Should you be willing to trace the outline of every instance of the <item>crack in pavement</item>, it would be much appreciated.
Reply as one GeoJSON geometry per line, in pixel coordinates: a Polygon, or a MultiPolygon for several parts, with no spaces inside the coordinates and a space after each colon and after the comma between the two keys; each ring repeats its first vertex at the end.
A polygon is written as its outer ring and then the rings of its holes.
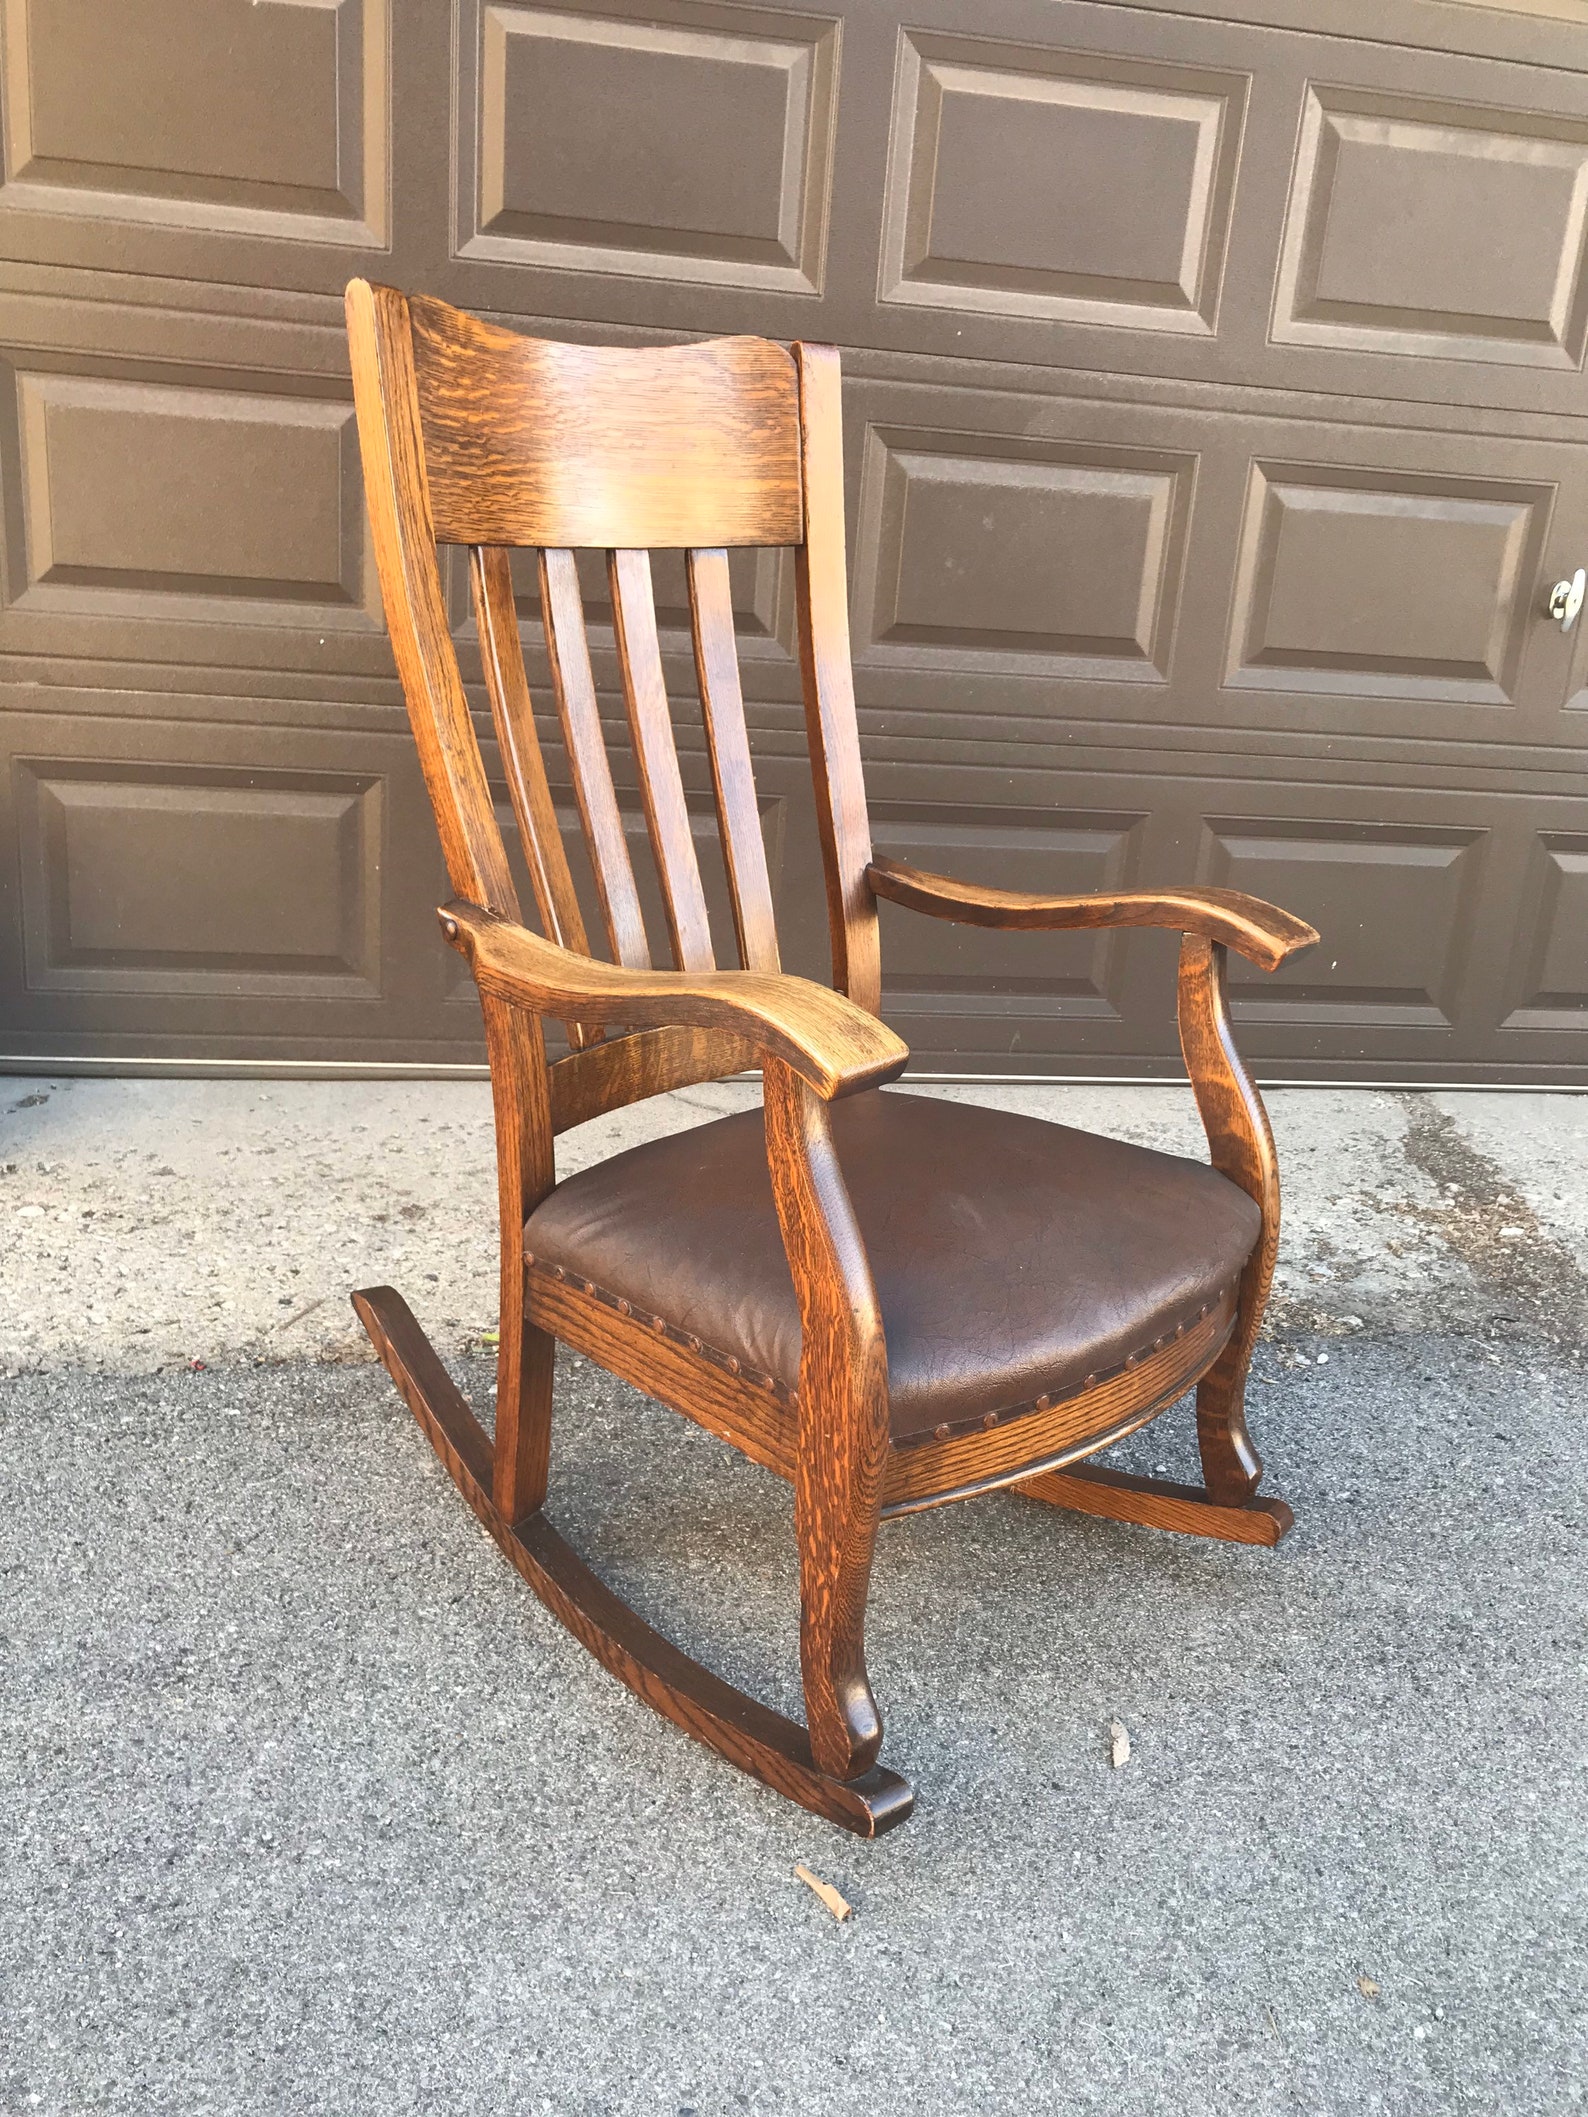
{"type": "Polygon", "coordinates": [[[1467,1318],[1467,1326],[1490,1334],[1508,1328],[1519,1333],[1540,1332],[1555,1342],[1582,1338],[1588,1330],[1588,1283],[1572,1251],[1544,1227],[1514,1182],[1507,1178],[1497,1163],[1464,1136],[1451,1116],[1429,1096],[1409,1093],[1402,1097],[1407,1119],[1404,1149],[1407,1161],[1439,1191],[1438,1204],[1408,1197],[1396,1200],[1393,1210],[1435,1235],[1470,1269],[1480,1302],[1467,1318]]]}

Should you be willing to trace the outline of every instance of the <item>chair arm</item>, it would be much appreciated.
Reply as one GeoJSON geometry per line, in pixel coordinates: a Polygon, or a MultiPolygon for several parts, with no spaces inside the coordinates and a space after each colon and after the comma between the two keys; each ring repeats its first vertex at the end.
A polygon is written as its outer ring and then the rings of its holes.
{"type": "Polygon", "coordinates": [[[1068,928],[1159,927],[1197,935],[1232,947],[1269,972],[1319,940],[1316,930],[1295,916],[1243,893],[1213,887],[1070,895],[1052,895],[995,889],[918,870],[905,863],[885,857],[872,861],[867,878],[875,894],[925,915],[978,926],[1011,930],[1052,930],[1068,928]]]}
{"type": "Polygon", "coordinates": [[[643,1028],[676,1026],[725,1031],[784,1061],[825,1101],[896,1079],[908,1061],[908,1047],[880,1021],[840,993],[796,976],[738,971],[678,972],[620,967],[566,950],[477,906],[455,900],[438,909],[445,936],[467,959],[480,989],[536,1013],[598,1025],[643,1028]]]}

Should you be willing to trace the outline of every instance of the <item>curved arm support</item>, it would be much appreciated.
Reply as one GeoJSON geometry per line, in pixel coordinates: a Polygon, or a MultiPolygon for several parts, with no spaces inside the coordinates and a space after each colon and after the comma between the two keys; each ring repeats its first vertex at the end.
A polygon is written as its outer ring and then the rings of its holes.
{"type": "Polygon", "coordinates": [[[438,912],[446,938],[466,956],[481,991],[541,1014],[597,1026],[657,1027],[677,1026],[726,1031],[790,1067],[824,1101],[894,1080],[908,1062],[908,1047],[878,1019],[840,993],[798,977],[737,971],[670,972],[625,968],[575,954],[474,905],[453,900],[438,912]]]}
{"type": "Polygon", "coordinates": [[[1246,1430],[1244,1392],[1252,1352],[1269,1294],[1277,1253],[1280,1224],[1280,1192],[1276,1151],[1265,1107],[1236,1047],[1227,1011],[1225,946],[1188,933],[1181,948],[1178,995],[1179,1032],[1185,1063],[1207,1136],[1213,1166],[1252,1198],[1262,1214],[1261,1234],[1241,1277],[1235,1327],[1222,1353],[1197,1386],[1198,1440],[1207,1491],[1218,1503],[1241,1505],[1258,1489],[1263,1466],[1246,1430]]]}
{"type": "Polygon", "coordinates": [[[888,1443],[887,1361],[881,1314],[866,1252],[833,1145],[827,1108],[787,1063],[773,1057],[764,1066],[766,1139],[773,1192],[800,1311],[802,1332],[795,1476],[795,1513],[801,1576],[801,1659],[811,1748],[819,1768],[843,1781],[869,1770],[881,1746],[882,1726],[864,1660],[864,1615],[888,1443]]]}
{"type": "Polygon", "coordinates": [[[876,895],[926,915],[960,923],[1007,930],[1146,927],[1170,928],[1233,948],[1270,972],[1320,939],[1315,929],[1291,914],[1241,892],[1209,888],[1060,895],[999,890],[919,870],[895,859],[874,859],[867,874],[876,895]]]}

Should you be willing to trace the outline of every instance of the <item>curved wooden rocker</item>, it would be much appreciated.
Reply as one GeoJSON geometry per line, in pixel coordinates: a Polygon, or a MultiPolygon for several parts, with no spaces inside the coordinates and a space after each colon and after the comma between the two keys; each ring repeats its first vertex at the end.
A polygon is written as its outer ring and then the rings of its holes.
{"type": "Polygon", "coordinates": [[[512,1525],[493,1501],[493,1444],[442,1365],[406,1303],[389,1287],[354,1294],[353,1305],[398,1389],[472,1509],[543,1603],[601,1663],[658,1712],[774,1789],[864,1836],[877,1835],[907,1818],[914,1804],[911,1789],[901,1777],[875,1764],[851,1781],[833,1778],[817,1768],[806,1730],[723,1681],[661,1637],[597,1578],[538,1510],[512,1525]]]}
{"type": "Polygon", "coordinates": [[[347,303],[360,441],[387,619],[455,896],[439,916],[481,992],[498,1135],[501,1319],[494,1437],[471,1412],[399,1295],[384,1287],[352,1297],[376,1350],[469,1504],[546,1606],[636,1695],[765,1784],[854,1831],[877,1835],[910,1814],[911,1788],[878,1762],[883,1730],[864,1662],[864,1614],[876,1531],[882,1519],[1005,1487],[1108,1518],[1269,1545],[1291,1524],[1283,1502],[1264,1498],[1243,1411],[1245,1375],[1273,1273],[1280,1202],[1272,1136],[1230,1034],[1223,989],[1228,946],[1271,969],[1317,938],[1300,920],[1236,893],[1192,890],[1049,898],[978,888],[872,857],[847,644],[838,363],[832,349],[741,339],[648,351],[526,340],[443,305],[353,281],[347,303]],[[1212,1168],[970,1106],[875,1092],[903,1071],[908,1050],[879,1019],[878,898],[933,916],[995,927],[1159,926],[1181,931],[1180,1029],[1212,1168]],[[728,1440],[794,1487],[805,1728],[743,1695],[662,1639],[589,1571],[546,1519],[554,1352],[559,1339],[728,1440]],[[727,548],[793,545],[807,721],[826,876],[836,990],[782,973],[735,654],[727,548]],[[741,969],[717,970],[665,688],[649,574],[649,547],[685,550],[698,683],[741,969]],[[598,707],[573,552],[605,549],[632,754],[676,970],[654,969],[598,707]],[[619,1155],[558,1185],[552,1147],[558,1132],[645,1096],[758,1067],[765,1108],[619,1155]],[[612,962],[595,960],[563,845],[531,704],[509,563],[510,547],[536,549],[551,688],[612,962]],[[525,929],[451,637],[437,567],[437,542],[465,544],[493,727],[544,937],[525,929]],[[1204,1487],[1184,1488],[1081,1464],[1195,1387],[1204,1487]],[[974,1204],[978,1243],[938,1209],[944,1191],[974,1204]],[[571,1054],[548,1066],[542,1022],[564,1023],[571,1054]]]}

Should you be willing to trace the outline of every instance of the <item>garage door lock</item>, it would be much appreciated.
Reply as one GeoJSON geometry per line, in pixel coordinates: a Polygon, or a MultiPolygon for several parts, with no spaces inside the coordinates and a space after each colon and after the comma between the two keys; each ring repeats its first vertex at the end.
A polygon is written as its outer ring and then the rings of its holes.
{"type": "Polygon", "coordinates": [[[1548,606],[1548,615],[1559,623],[1563,631],[1568,633],[1572,630],[1583,604],[1585,589],[1588,585],[1588,571],[1580,567],[1571,579],[1557,582],[1551,591],[1548,606]]]}

